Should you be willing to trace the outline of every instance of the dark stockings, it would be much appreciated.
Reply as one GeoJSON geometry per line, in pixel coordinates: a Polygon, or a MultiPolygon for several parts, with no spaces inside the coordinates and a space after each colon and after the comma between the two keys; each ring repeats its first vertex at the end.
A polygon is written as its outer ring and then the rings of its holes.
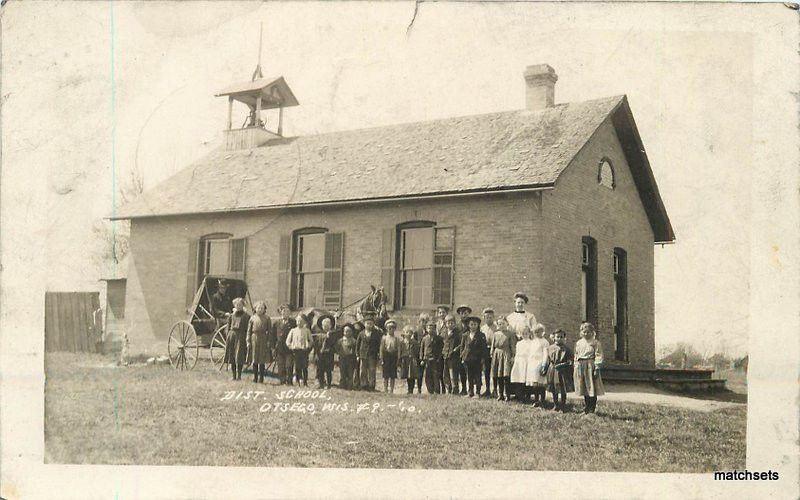
{"type": "Polygon", "coordinates": [[[253,382],[264,382],[264,377],[266,373],[266,365],[262,363],[261,364],[253,363],[253,373],[254,375],[253,382]]]}
{"type": "Polygon", "coordinates": [[[551,392],[553,398],[554,404],[554,410],[561,411],[565,410],[566,402],[566,392],[564,388],[561,388],[560,392],[551,392]],[[558,398],[560,394],[560,399],[558,398]]]}
{"type": "Polygon", "coordinates": [[[584,396],[585,407],[584,408],[584,413],[594,413],[596,409],[597,400],[597,396],[584,396]]]}

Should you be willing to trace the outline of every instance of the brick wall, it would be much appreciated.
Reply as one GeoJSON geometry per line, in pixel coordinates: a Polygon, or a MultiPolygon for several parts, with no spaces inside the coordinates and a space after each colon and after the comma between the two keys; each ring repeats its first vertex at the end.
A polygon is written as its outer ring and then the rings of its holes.
{"type": "MultiPolygon", "coordinates": [[[[253,300],[265,299],[271,309],[277,302],[279,236],[306,227],[324,227],[331,231],[344,231],[344,255],[343,300],[347,305],[368,293],[370,284],[380,285],[381,255],[381,237],[383,229],[408,221],[427,220],[456,228],[454,291],[454,304],[469,303],[477,310],[488,304],[503,310],[510,309],[514,290],[530,290],[531,284],[542,281],[535,273],[541,266],[537,248],[541,247],[538,231],[540,195],[526,194],[482,196],[319,209],[304,208],[272,212],[257,212],[208,216],[189,216],[134,220],[131,229],[131,259],[128,282],[127,318],[131,353],[164,354],[169,328],[173,322],[184,317],[189,242],[207,234],[218,232],[232,233],[234,238],[248,237],[246,276],[253,300]]],[[[538,308],[539,296],[532,292],[531,297],[538,308]]]]}
{"type": "Polygon", "coordinates": [[[542,307],[534,311],[548,329],[560,327],[569,332],[571,341],[575,342],[581,317],[581,245],[583,236],[591,236],[597,241],[598,289],[598,329],[607,360],[613,360],[613,278],[612,263],[614,247],[621,247],[627,252],[628,272],[629,363],[635,367],[654,367],[654,288],[653,235],[613,126],[606,121],[568,169],[559,178],[553,191],[545,192],[543,198],[543,234],[558,235],[545,243],[543,252],[545,279],[541,284],[543,299],[542,307]],[[598,166],[603,157],[609,158],[614,168],[616,185],[613,191],[597,183],[598,166]]]}
{"type": "Polygon", "coordinates": [[[429,220],[443,226],[456,226],[454,304],[469,303],[476,312],[490,304],[500,314],[511,311],[514,291],[526,291],[532,300],[528,307],[550,331],[558,327],[566,329],[574,343],[580,319],[581,239],[586,234],[598,240],[598,328],[609,360],[614,359],[611,322],[613,293],[612,257],[614,246],[626,249],[628,261],[629,357],[631,366],[653,367],[654,363],[654,315],[653,236],[613,127],[607,121],[559,179],[554,190],[538,193],[478,196],[410,202],[387,203],[320,209],[302,209],[134,220],[131,229],[131,258],[127,292],[127,318],[132,353],[164,354],[170,324],[184,317],[189,242],[215,232],[232,233],[235,238],[248,237],[246,276],[253,300],[265,299],[271,309],[277,302],[278,246],[280,236],[305,227],[323,227],[344,234],[343,304],[348,304],[367,294],[370,284],[380,284],[382,230],[412,220],[429,220]],[[616,186],[613,191],[597,184],[597,168],[602,157],[609,157],[615,169],[616,186]]]}

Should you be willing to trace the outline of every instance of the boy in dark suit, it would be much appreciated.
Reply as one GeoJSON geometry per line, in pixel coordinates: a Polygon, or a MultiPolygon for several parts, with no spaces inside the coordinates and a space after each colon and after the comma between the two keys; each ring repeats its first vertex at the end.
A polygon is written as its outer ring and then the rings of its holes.
{"type": "Polygon", "coordinates": [[[420,353],[421,365],[424,371],[426,387],[429,394],[438,394],[441,392],[440,385],[440,374],[441,368],[440,361],[442,357],[443,341],[437,332],[436,323],[430,322],[426,324],[426,333],[421,342],[420,353]]]}
{"type": "Polygon", "coordinates": [[[484,359],[487,347],[485,335],[480,330],[481,319],[471,315],[464,320],[467,325],[468,331],[462,335],[461,354],[461,360],[464,364],[466,368],[469,387],[469,397],[481,396],[481,365],[484,359]]]}
{"type": "Polygon", "coordinates": [[[360,380],[362,389],[370,391],[375,391],[377,361],[379,356],[380,344],[382,333],[375,325],[375,315],[371,312],[365,312],[363,315],[364,330],[359,334],[357,341],[356,350],[360,367],[360,380]]]}

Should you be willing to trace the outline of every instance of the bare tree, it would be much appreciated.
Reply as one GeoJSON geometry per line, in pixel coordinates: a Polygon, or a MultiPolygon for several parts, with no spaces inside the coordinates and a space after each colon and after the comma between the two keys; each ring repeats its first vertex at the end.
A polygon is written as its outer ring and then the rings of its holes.
{"type": "MultiPolygon", "coordinates": [[[[130,225],[128,221],[111,221],[103,219],[95,221],[92,230],[95,239],[100,243],[96,259],[100,265],[107,264],[119,264],[129,251],[130,225]]],[[[143,176],[137,167],[129,170],[129,174],[118,186],[118,204],[124,205],[136,199],[144,190],[143,176]]]]}

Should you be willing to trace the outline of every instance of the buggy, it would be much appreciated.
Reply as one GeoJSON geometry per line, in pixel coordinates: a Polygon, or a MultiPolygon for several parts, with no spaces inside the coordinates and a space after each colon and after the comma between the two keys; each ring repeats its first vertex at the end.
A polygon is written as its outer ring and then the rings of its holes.
{"type": "Polygon", "coordinates": [[[170,331],[167,348],[170,362],[174,368],[182,370],[193,369],[199,357],[201,347],[209,349],[210,357],[215,366],[222,368],[227,340],[227,319],[232,309],[232,300],[237,297],[244,298],[247,311],[252,313],[253,307],[246,282],[242,280],[213,276],[205,276],[194,296],[192,303],[187,310],[188,317],[173,324],[170,331]]]}

